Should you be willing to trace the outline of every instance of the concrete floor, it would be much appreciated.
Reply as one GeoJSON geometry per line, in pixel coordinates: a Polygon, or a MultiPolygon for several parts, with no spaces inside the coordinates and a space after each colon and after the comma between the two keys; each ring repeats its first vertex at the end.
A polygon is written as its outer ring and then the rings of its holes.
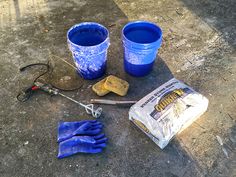
{"type": "MultiPolygon", "coordinates": [[[[167,177],[210,176],[236,177],[236,111],[236,80],[236,4],[234,0],[140,0],[136,1],[128,0],[31,0],[0,0],[0,67],[1,71],[0,82],[1,86],[0,93],[0,158],[0,173],[2,177],[45,176],[65,177],[78,176],[111,176],[167,177]],[[27,102],[21,103],[16,100],[17,93],[24,87],[29,85],[39,72],[39,68],[32,68],[20,74],[19,67],[36,62],[47,62],[50,57],[53,61],[55,68],[51,82],[55,82],[55,79],[68,75],[75,79],[71,86],[75,83],[79,84],[81,80],[76,78],[73,70],[57,59],[57,57],[65,58],[72,63],[71,56],[66,43],[66,32],[72,25],[83,21],[96,21],[108,27],[110,32],[111,44],[109,50],[107,74],[114,74],[130,82],[130,90],[126,97],[120,98],[112,94],[106,95],[106,99],[121,99],[126,100],[139,99],[173,76],[184,81],[206,96],[210,101],[208,111],[199,119],[171,142],[164,150],[160,149],[128,120],[128,107],[103,106],[104,113],[101,119],[105,126],[104,131],[109,139],[109,145],[103,153],[96,155],[77,155],[73,157],[61,160],[56,159],[57,151],[56,135],[57,124],[59,120],[69,121],[91,119],[80,107],[60,97],[51,97],[46,94],[36,94],[27,102]],[[124,72],[122,64],[122,47],[120,39],[121,28],[126,23],[133,20],[147,20],[157,23],[163,30],[164,35],[163,44],[159,52],[159,57],[151,74],[142,78],[135,78],[128,75],[124,72]],[[225,143],[224,147],[228,153],[228,158],[217,141],[216,136],[220,136],[225,143]]],[[[84,81],[82,87],[77,91],[65,93],[77,99],[86,102],[97,97],[91,90],[91,85],[97,81],[84,81]]]]}

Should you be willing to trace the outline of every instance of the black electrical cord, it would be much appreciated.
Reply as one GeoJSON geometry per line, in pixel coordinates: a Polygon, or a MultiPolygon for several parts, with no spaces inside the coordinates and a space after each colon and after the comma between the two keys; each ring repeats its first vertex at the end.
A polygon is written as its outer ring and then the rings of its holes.
{"type": "MultiPolygon", "coordinates": [[[[33,92],[37,90],[37,89],[34,84],[38,79],[48,73],[52,68],[49,64],[49,60],[47,63],[36,63],[30,64],[20,68],[19,70],[22,72],[26,69],[33,66],[44,66],[46,67],[46,71],[42,73],[34,79],[34,80],[31,86],[23,90],[18,94],[16,98],[17,98],[18,101],[24,102],[26,101],[32,96],[33,92]]],[[[56,86],[52,84],[49,84],[53,87],[61,91],[73,91],[79,89],[81,86],[77,88],[69,89],[65,89],[59,88],[56,86]]]]}
{"type": "Polygon", "coordinates": [[[30,64],[20,68],[20,70],[21,72],[25,70],[25,69],[30,67],[33,66],[46,66],[47,70],[35,78],[33,82],[34,83],[41,77],[49,72],[50,68],[49,62],[45,63],[36,63],[30,64]]]}
{"type": "Polygon", "coordinates": [[[34,80],[31,86],[23,90],[18,94],[16,98],[17,98],[18,101],[24,102],[28,100],[32,95],[35,90],[33,89],[34,85],[35,82],[41,77],[49,72],[50,68],[49,62],[47,63],[36,63],[30,64],[20,68],[20,70],[19,68],[20,72],[22,72],[26,69],[33,66],[46,66],[46,71],[42,73],[34,79],[34,80]]]}

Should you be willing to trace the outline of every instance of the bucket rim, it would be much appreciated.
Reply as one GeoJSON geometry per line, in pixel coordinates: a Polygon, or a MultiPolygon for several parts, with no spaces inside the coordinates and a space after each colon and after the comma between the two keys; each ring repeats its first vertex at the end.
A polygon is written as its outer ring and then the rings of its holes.
{"type": "Polygon", "coordinates": [[[162,40],[162,37],[163,33],[161,28],[156,24],[155,23],[143,20],[140,20],[136,21],[131,21],[126,24],[122,29],[122,33],[123,39],[126,39],[124,40],[130,43],[134,43],[133,44],[141,46],[141,45],[150,46],[154,44],[160,42],[158,41],[162,40]],[[126,28],[131,25],[136,24],[138,23],[144,23],[152,25],[156,27],[160,30],[161,34],[160,32],[160,38],[157,40],[153,42],[149,43],[138,43],[130,40],[125,36],[124,32],[125,28],[126,28]]]}
{"type": "Polygon", "coordinates": [[[67,32],[67,41],[77,47],[82,48],[92,48],[97,47],[108,42],[108,46],[109,44],[109,33],[108,29],[104,26],[96,22],[80,22],[82,23],[78,23],[70,27],[67,32]],[[97,25],[104,29],[107,33],[107,35],[106,39],[102,42],[96,45],[88,46],[79,45],[74,43],[69,39],[69,35],[70,31],[79,26],[88,25],[86,24],[93,25],[97,25]]]}

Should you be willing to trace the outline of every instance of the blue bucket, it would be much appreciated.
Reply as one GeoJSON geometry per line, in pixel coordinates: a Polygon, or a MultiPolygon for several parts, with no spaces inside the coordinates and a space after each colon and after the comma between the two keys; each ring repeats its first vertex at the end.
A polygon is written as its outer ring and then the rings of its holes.
{"type": "Polygon", "coordinates": [[[134,21],[136,22],[131,22],[125,25],[122,31],[122,38],[124,50],[124,65],[125,71],[131,75],[139,77],[147,75],[152,70],[159,47],[160,48],[162,41],[162,29],[153,23],[145,21],[134,21]]]}
{"type": "Polygon", "coordinates": [[[67,35],[67,40],[70,51],[71,50],[76,67],[79,74],[82,78],[87,79],[95,79],[100,77],[104,75],[106,68],[107,50],[110,44],[109,39],[109,32],[105,27],[100,24],[92,22],[82,22],[84,23],[77,24],[73,26],[68,30],[67,35]]]}

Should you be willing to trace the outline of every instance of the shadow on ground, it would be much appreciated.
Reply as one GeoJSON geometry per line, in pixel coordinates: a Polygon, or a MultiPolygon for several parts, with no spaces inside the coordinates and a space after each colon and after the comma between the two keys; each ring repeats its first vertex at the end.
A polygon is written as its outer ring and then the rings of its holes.
{"type": "Polygon", "coordinates": [[[235,48],[236,48],[236,43],[235,39],[236,31],[236,24],[235,26],[236,16],[235,10],[236,8],[236,4],[234,0],[217,0],[219,1],[211,0],[206,1],[204,0],[181,0],[187,8],[193,12],[210,26],[216,30],[220,32],[220,34],[229,44],[235,48]]]}
{"type": "MultiPolygon", "coordinates": [[[[200,154],[202,149],[193,147],[192,151],[197,155],[199,154],[198,161],[200,161],[202,167],[208,176],[235,176],[235,143],[233,143],[235,134],[235,119],[234,108],[230,104],[235,104],[234,93],[235,84],[234,80],[235,68],[236,40],[235,41],[236,31],[236,27],[235,23],[236,19],[236,12],[235,14],[236,4],[234,0],[225,0],[227,1],[219,0],[218,1],[210,0],[206,1],[202,0],[199,1],[195,0],[181,0],[186,7],[214,30],[219,36],[212,42],[213,46],[208,46],[209,50],[204,51],[206,52],[200,57],[205,59],[204,64],[191,70],[192,75],[191,78],[193,87],[200,90],[213,96],[209,96],[209,107],[208,112],[209,116],[207,121],[201,121],[202,125],[204,124],[206,128],[210,138],[210,133],[215,138],[210,141],[216,141],[216,135],[220,135],[224,141],[232,145],[228,150],[229,158],[226,157],[219,144],[213,145],[211,151],[214,153],[209,153],[210,150],[202,144],[202,146],[206,151],[202,158],[200,154]],[[210,159],[211,165],[206,162],[201,161],[201,160],[206,158],[210,159]],[[220,122],[223,126],[219,129],[218,126],[220,122]]],[[[181,9],[176,9],[177,15],[181,15],[181,9]]],[[[203,140],[205,138],[199,138],[203,140]]]]}

